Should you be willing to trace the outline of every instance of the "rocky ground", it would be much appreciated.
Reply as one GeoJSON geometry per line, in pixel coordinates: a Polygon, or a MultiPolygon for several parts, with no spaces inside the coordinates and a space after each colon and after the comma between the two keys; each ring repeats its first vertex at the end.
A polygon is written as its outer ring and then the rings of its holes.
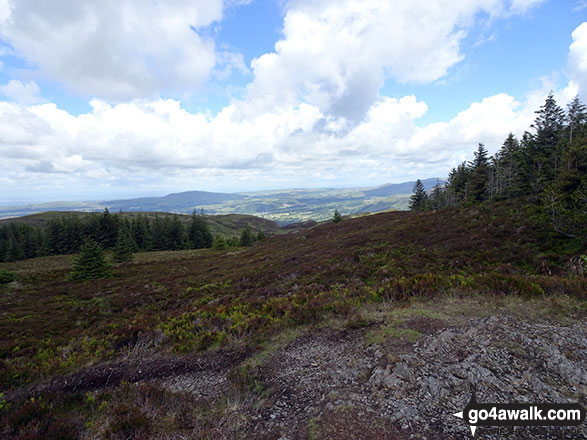
{"type": "MultiPolygon", "coordinates": [[[[451,439],[472,438],[468,427],[452,414],[463,410],[471,396],[471,389],[475,386],[479,402],[578,402],[587,405],[587,328],[584,321],[571,326],[525,321],[506,315],[496,315],[485,318],[472,319],[457,326],[445,327],[441,320],[423,317],[410,319],[399,325],[394,333],[387,331],[388,336],[369,346],[364,335],[375,330],[336,330],[324,328],[298,339],[279,351],[259,373],[271,396],[262,407],[253,409],[250,416],[254,422],[249,427],[252,438],[298,439],[305,438],[328,438],[451,439]],[[412,344],[395,335],[415,336],[423,335],[412,344]]],[[[533,439],[572,439],[587,438],[587,426],[576,428],[479,428],[478,437],[486,439],[516,438],[533,439]]]]}
{"type": "MultiPolygon", "coordinates": [[[[448,328],[424,339],[414,347],[414,352],[402,356],[399,362],[375,369],[369,381],[376,389],[384,390],[382,397],[385,417],[411,431],[411,437],[432,438],[463,438],[463,423],[450,415],[463,410],[471,396],[471,388],[476,388],[477,401],[490,403],[523,402],[541,403],[554,402],[579,402],[587,405],[587,335],[584,323],[569,327],[540,323],[525,322],[506,316],[492,316],[488,318],[473,320],[459,327],[448,328]]],[[[480,436],[485,439],[510,438],[562,439],[587,438],[587,429],[583,425],[580,429],[566,428],[535,429],[523,428],[479,428],[480,436]]]]}
{"type": "MultiPolygon", "coordinates": [[[[587,321],[582,317],[561,322],[546,316],[525,315],[523,304],[514,314],[499,308],[492,313],[461,313],[458,319],[449,313],[438,312],[432,307],[378,312],[357,317],[353,320],[311,329],[265,354],[261,360],[249,357],[239,369],[240,379],[248,383],[248,390],[232,400],[231,428],[219,426],[218,438],[279,439],[471,439],[471,432],[464,422],[451,414],[464,410],[475,388],[478,401],[487,403],[530,402],[534,403],[577,402],[587,406],[587,321]]],[[[226,370],[189,372],[164,379],[161,383],[174,392],[189,392],[205,400],[227,392],[235,378],[226,370]]],[[[587,439],[586,424],[573,428],[507,428],[479,427],[476,437],[485,439],[519,438],[528,439],[587,439]]]]}
{"type": "MultiPolygon", "coordinates": [[[[221,439],[391,439],[472,439],[468,426],[452,414],[463,410],[475,388],[478,401],[490,403],[524,402],[541,403],[568,402],[587,405],[587,319],[581,314],[560,321],[546,315],[525,314],[523,303],[514,314],[503,308],[472,314],[475,304],[468,302],[469,310],[456,315],[434,306],[372,311],[344,321],[330,322],[320,328],[308,328],[257,353],[213,351],[203,355],[175,359],[132,360],[94,367],[34,388],[27,392],[88,390],[116,385],[122,381],[155,384],[180,397],[185,396],[215,408],[223,404],[206,436],[221,439]]],[[[507,428],[479,427],[475,438],[490,439],[587,439],[587,425],[571,428],[507,428]]],[[[160,438],[200,438],[203,434],[195,426],[191,435],[156,436],[160,438]]]]}

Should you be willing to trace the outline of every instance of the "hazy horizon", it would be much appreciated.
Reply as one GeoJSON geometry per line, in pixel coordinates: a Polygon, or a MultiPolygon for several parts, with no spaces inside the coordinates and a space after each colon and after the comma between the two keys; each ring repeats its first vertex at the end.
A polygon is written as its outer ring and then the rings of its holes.
{"type": "MultiPolygon", "coordinates": [[[[303,187],[264,188],[248,190],[232,191],[214,191],[195,189],[190,189],[176,190],[168,192],[150,193],[129,193],[118,195],[100,197],[92,199],[88,198],[50,199],[52,198],[9,201],[0,201],[0,206],[16,206],[28,204],[40,204],[66,202],[66,203],[81,202],[96,202],[142,198],[163,197],[170,194],[184,193],[193,191],[215,193],[238,194],[280,191],[301,191],[324,190],[330,189],[339,190],[353,190],[365,188],[374,188],[389,185],[393,185],[414,182],[415,180],[395,182],[387,182],[374,185],[341,186],[303,187]]],[[[446,177],[427,177],[419,180],[426,181],[436,179],[444,180],[446,177]]]]}

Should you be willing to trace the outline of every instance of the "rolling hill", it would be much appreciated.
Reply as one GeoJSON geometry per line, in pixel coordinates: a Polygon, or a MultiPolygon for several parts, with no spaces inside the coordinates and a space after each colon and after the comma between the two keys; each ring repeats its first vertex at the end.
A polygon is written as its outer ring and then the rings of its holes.
{"type": "Polygon", "coordinates": [[[218,193],[214,192],[196,191],[186,191],[188,192],[174,193],[161,197],[136,198],[134,199],[105,201],[103,204],[113,211],[148,211],[181,212],[185,213],[191,207],[193,209],[210,205],[219,205],[244,199],[247,197],[238,194],[218,193]]]}
{"type": "MultiPolygon", "coordinates": [[[[63,256],[0,264],[0,269],[14,271],[19,280],[0,286],[0,387],[4,390],[0,429],[4,438],[44,438],[111,438],[183,436],[201,438],[352,438],[404,440],[423,433],[428,438],[462,438],[467,428],[447,418],[446,407],[456,411],[469,400],[470,384],[475,383],[487,402],[504,395],[508,401],[540,400],[546,388],[553,402],[584,399],[585,306],[587,287],[585,275],[570,263],[584,250],[579,242],[556,234],[536,216],[536,209],[522,200],[508,201],[434,212],[388,212],[330,223],[259,241],[251,248],[157,252],[138,255],[135,262],[115,267],[113,278],[93,281],[67,282],[71,259],[63,256]]],[[[579,427],[562,431],[524,430],[524,438],[580,438],[586,431],[579,427]]],[[[504,438],[504,432],[487,431],[486,439],[504,438]]]]}
{"type": "MultiPolygon", "coordinates": [[[[0,206],[0,217],[15,217],[47,211],[80,211],[91,212],[100,211],[107,207],[113,212],[119,211],[168,212],[184,214],[191,214],[194,209],[204,209],[206,214],[245,214],[258,216],[284,224],[300,222],[311,220],[317,221],[329,219],[337,208],[344,215],[371,212],[380,212],[388,210],[406,210],[415,181],[396,184],[387,184],[376,188],[310,189],[299,189],[249,192],[229,194],[200,191],[191,191],[169,194],[162,197],[152,197],[118,200],[86,202],[57,202],[15,206],[0,206]]],[[[425,187],[430,188],[437,183],[437,179],[425,179],[425,187]]]]}

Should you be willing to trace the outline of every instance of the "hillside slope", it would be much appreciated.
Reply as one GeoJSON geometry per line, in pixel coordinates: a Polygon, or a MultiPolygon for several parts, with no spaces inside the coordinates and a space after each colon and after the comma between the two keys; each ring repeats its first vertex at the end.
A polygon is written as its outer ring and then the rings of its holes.
{"type": "MultiPolygon", "coordinates": [[[[27,431],[41,437],[51,430],[68,430],[89,438],[172,437],[176,435],[198,438],[406,438],[424,433],[431,438],[466,438],[468,432],[443,416],[462,402],[472,382],[480,384],[486,399],[585,399],[587,384],[584,367],[587,283],[574,256],[585,252],[579,243],[551,233],[548,227],[535,221],[533,209],[512,201],[430,213],[391,212],[332,223],[258,242],[253,248],[225,251],[169,252],[115,268],[115,278],[91,282],[67,282],[68,269],[34,269],[34,261],[0,265],[20,274],[18,282],[0,287],[0,356],[0,380],[11,408],[3,414],[5,438],[16,438],[27,431]],[[524,396],[513,386],[528,362],[540,366],[555,335],[561,336],[558,352],[550,352],[565,369],[539,375],[542,384],[557,383],[548,395],[529,388],[524,396]],[[462,376],[459,383],[446,372],[421,365],[440,356],[462,376]],[[518,330],[520,337],[487,339],[500,326],[518,330]],[[40,395],[49,410],[25,399],[40,395]],[[525,343],[540,332],[545,335],[535,346],[525,343]],[[466,333],[461,352],[453,342],[466,333]],[[502,368],[501,373],[485,373],[488,368],[502,368]],[[421,376],[399,373],[419,369],[421,376]],[[418,404],[425,395],[431,405],[418,404]],[[507,371],[505,365],[520,365],[507,371]]],[[[584,431],[527,431],[524,438],[578,438],[584,431]]],[[[500,438],[504,431],[489,431],[487,438],[500,438]]]]}
{"type": "MultiPolygon", "coordinates": [[[[206,215],[205,218],[213,235],[234,236],[238,236],[246,226],[251,227],[254,231],[261,230],[266,233],[272,234],[277,232],[280,228],[279,224],[270,220],[251,215],[237,214],[227,214],[223,215],[206,215]]],[[[12,222],[23,223],[35,226],[45,226],[50,219],[56,219],[73,216],[83,219],[93,215],[100,215],[95,213],[68,211],[50,211],[18,217],[5,219],[0,219],[0,226],[9,224],[12,222]]],[[[152,220],[155,216],[162,217],[171,217],[176,216],[187,226],[191,223],[191,215],[179,214],[174,214],[166,212],[121,212],[121,216],[131,219],[135,218],[139,215],[143,215],[152,220]]]]}

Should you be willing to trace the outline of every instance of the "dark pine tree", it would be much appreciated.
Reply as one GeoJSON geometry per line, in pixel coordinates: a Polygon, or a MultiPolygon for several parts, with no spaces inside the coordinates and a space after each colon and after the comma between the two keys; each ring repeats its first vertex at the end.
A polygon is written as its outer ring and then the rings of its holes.
{"type": "Polygon", "coordinates": [[[479,143],[477,149],[474,153],[474,160],[470,162],[470,166],[474,172],[478,167],[479,167],[488,165],[489,161],[488,157],[488,153],[483,143],[479,143]]]}
{"type": "Polygon", "coordinates": [[[537,116],[534,122],[531,126],[535,131],[535,140],[540,147],[553,147],[557,144],[560,132],[563,127],[565,119],[565,115],[561,107],[557,104],[552,92],[550,92],[541,108],[535,112],[537,116]]]}
{"type": "Polygon", "coordinates": [[[171,250],[178,250],[186,248],[186,242],[185,229],[178,216],[174,215],[172,220],[168,224],[168,234],[170,243],[169,245],[171,250]]]}
{"type": "Polygon", "coordinates": [[[151,245],[152,241],[150,225],[149,221],[146,216],[140,214],[137,218],[133,219],[131,228],[133,236],[134,241],[136,244],[138,251],[147,251],[151,249],[151,245]]]}
{"type": "Polygon", "coordinates": [[[338,210],[336,209],[334,212],[332,221],[335,223],[338,223],[342,221],[342,217],[338,210]]]}
{"type": "Polygon", "coordinates": [[[171,249],[171,242],[169,238],[168,227],[168,218],[162,218],[156,215],[151,225],[152,246],[152,250],[158,251],[171,249]]]}
{"type": "Polygon", "coordinates": [[[25,258],[25,252],[24,243],[21,237],[21,226],[15,222],[11,222],[9,226],[9,261],[15,261],[20,260],[25,258]]]}
{"type": "Polygon", "coordinates": [[[469,194],[472,201],[479,202],[488,199],[489,163],[487,150],[485,148],[483,143],[479,143],[477,151],[474,152],[474,159],[470,164],[472,171],[470,178],[470,192],[469,194]]]}
{"type": "Polygon", "coordinates": [[[65,229],[60,221],[56,219],[50,219],[47,224],[47,250],[50,255],[55,255],[67,253],[66,245],[64,241],[65,229]]]}
{"type": "Polygon", "coordinates": [[[457,168],[452,169],[448,176],[448,180],[445,192],[445,204],[452,207],[457,206],[467,199],[469,194],[469,179],[471,171],[466,162],[462,162],[457,168]]]}
{"type": "Polygon", "coordinates": [[[569,142],[572,143],[573,137],[576,133],[578,129],[579,130],[584,126],[587,121],[587,113],[585,105],[580,102],[578,95],[567,105],[567,115],[566,119],[568,124],[569,138],[569,142]]]}
{"type": "Polygon", "coordinates": [[[420,179],[418,179],[415,184],[413,189],[413,193],[410,199],[409,205],[409,209],[413,211],[425,211],[428,207],[428,196],[422,183],[420,179]]]}
{"type": "Polygon", "coordinates": [[[122,227],[119,232],[115,247],[113,249],[113,253],[112,257],[114,262],[119,263],[129,262],[133,260],[134,256],[133,253],[136,246],[130,231],[127,227],[122,227]]]}
{"type": "Polygon", "coordinates": [[[63,236],[62,239],[65,253],[74,253],[78,252],[83,241],[84,235],[84,226],[79,218],[72,215],[61,219],[63,236]]]}
{"type": "Polygon", "coordinates": [[[4,262],[7,261],[8,246],[7,237],[5,231],[5,227],[0,227],[0,262],[4,262]]]}
{"type": "Polygon", "coordinates": [[[587,130],[582,129],[583,127],[579,125],[573,140],[564,150],[561,157],[561,165],[555,178],[548,186],[542,197],[543,203],[551,220],[553,228],[558,232],[569,237],[577,237],[582,239],[583,246],[587,246],[587,130]]]}
{"type": "Polygon", "coordinates": [[[118,229],[117,218],[110,214],[108,208],[105,208],[99,220],[98,240],[101,245],[105,248],[110,248],[115,245],[118,234],[118,229]]]}
{"type": "Polygon", "coordinates": [[[542,192],[545,188],[549,181],[553,180],[559,165],[561,153],[561,146],[559,142],[562,138],[565,116],[563,110],[556,104],[552,91],[547,97],[543,106],[536,112],[537,116],[531,127],[535,130],[532,140],[528,146],[526,159],[532,191],[536,195],[542,192]]]}
{"type": "Polygon", "coordinates": [[[24,246],[24,250],[25,258],[32,258],[36,257],[39,253],[39,239],[38,230],[28,225],[23,224],[24,246]]]}
{"type": "Polygon", "coordinates": [[[494,164],[493,168],[495,181],[494,191],[492,191],[492,196],[497,197],[510,197],[520,195],[522,190],[521,180],[521,175],[522,157],[519,143],[514,135],[510,133],[493,159],[494,164]]]}
{"type": "Polygon", "coordinates": [[[430,208],[436,210],[444,208],[445,198],[444,189],[437,178],[437,181],[432,191],[429,202],[430,208]]]}
{"type": "Polygon", "coordinates": [[[210,248],[212,245],[214,240],[204,216],[203,215],[197,216],[195,210],[193,211],[191,224],[189,230],[189,239],[193,248],[197,249],[206,248],[210,248]]]}

